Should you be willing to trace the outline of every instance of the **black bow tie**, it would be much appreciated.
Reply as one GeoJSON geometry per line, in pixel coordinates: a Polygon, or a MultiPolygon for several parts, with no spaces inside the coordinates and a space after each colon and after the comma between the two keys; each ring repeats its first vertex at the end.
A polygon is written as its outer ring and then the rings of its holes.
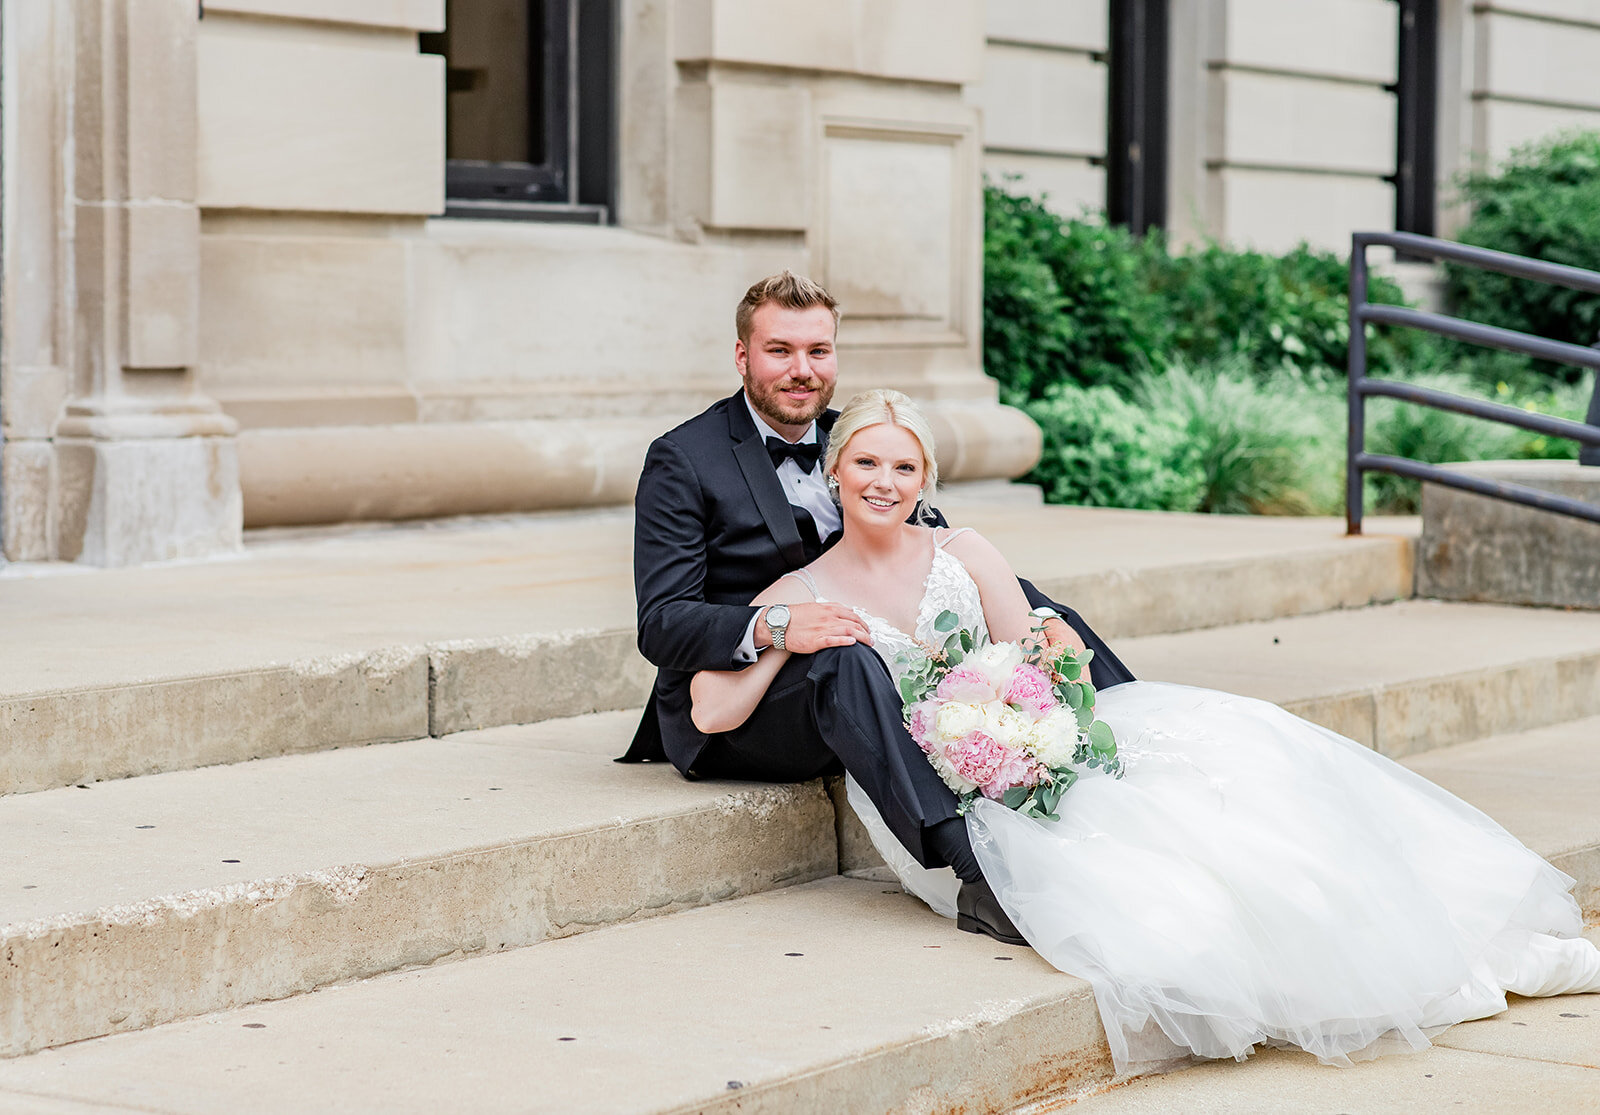
{"type": "Polygon", "coordinates": [[[803,473],[809,473],[814,469],[820,456],[820,446],[815,442],[799,444],[789,442],[779,437],[766,437],[765,444],[774,467],[780,466],[785,459],[792,459],[797,463],[803,473]]]}

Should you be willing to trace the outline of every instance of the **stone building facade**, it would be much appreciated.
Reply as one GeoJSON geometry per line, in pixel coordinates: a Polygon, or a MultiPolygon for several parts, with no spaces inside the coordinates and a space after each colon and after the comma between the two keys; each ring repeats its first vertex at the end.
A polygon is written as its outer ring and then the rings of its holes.
{"type": "MultiPolygon", "coordinates": [[[[787,266],[817,276],[842,298],[841,390],[893,385],[927,401],[939,434],[942,472],[956,481],[996,481],[1025,472],[1038,452],[1038,430],[999,402],[981,363],[981,180],[1014,173],[1065,208],[1119,203],[1127,176],[1118,113],[1130,86],[1111,47],[1139,0],[203,0],[5,0],[3,7],[3,315],[0,319],[0,527],[6,559],[122,564],[227,551],[246,527],[589,506],[627,501],[648,439],[733,388],[731,307],[751,280],[787,266]]],[[[1398,30],[1405,0],[1169,0],[1159,58],[1146,59],[1162,88],[1160,168],[1163,223],[1176,232],[1280,247],[1303,238],[1337,247],[1354,227],[1395,227],[1398,30]]],[[[1559,125],[1600,121],[1600,0],[1438,0],[1434,178],[1559,125]]]]}

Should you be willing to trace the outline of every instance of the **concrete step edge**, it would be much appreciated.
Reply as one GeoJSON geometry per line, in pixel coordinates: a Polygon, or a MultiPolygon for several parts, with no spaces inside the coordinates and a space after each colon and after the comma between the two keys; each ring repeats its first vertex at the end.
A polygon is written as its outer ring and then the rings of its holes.
{"type": "MultiPolygon", "coordinates": [[[[0,750],[0,795],[344,746],[378,743],[639,706],[647,695],[655,673],[637,653],[631,628],[558,631],[380,646],[197,676],[139,676],[122,685],[0,694],[0,738],[13,745],[0,750]]],[[[1411,596],[1413,539],[1397,536],[1286,554],[1040,579],[1042,591],[1081,608],[1098,631],[1112,639],[1296,616],[1411,596]]]]}
{"type": "Polygon", "coordinates": [[[756,786],[729,791],[705,806],[388,863],[337,865],[0,927],[0,1056],[14,1056],[51,1046],[299,993],[335,982],[522,946],[834,875],[837,871],[835,813],[821,782],[787,786],[756,786]]]}
{"type": "Polygon", "coordinates": [[[1522,660],[1486,669],[1460,672],[1349,691],[1344,693],[1281,702],[1287,710],[1395,758],[1546,725],[1565,723],[1600,714],[1600,654],[1600,650],[1522,660]]]}

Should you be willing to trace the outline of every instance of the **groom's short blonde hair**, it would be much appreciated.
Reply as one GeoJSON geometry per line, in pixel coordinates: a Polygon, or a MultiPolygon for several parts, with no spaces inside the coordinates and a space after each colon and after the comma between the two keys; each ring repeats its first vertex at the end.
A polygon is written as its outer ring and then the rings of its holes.
{"type": "Polygon", "coordinates": [[[938,474],[935,442],[930,424],[920,408],[904,393],[889,389],[872,389],[855,394],[844,406],[829,433],[824,472],[831,477],[841,456],[852,437],[863,429],[882,424],[891,424],[907,430],[916,438],[922,450],[924,462],[924,482],[917,510],[920,517],[928,511],[928,503],[937,488],[938,474]]]}
{"type": "Polygon", "coordinates": [[[836,329],[839,318],[838,301],[820,284],[786,269],[780,273],[767,277],[752,285],[741,300],[736,311],[736,330],[739,341],[749,344],[754,312],[762,305],[772,303],[794,311],[822,307],[831,311],[836,329]]]}

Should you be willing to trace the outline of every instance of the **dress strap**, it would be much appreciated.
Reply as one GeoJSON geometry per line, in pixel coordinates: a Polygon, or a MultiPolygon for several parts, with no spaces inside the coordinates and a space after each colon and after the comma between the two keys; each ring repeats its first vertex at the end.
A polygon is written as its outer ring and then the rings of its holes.
{"type": "Polygon", "coordinates": [[[936,547],[942,549],[951,541],[962,534],[972,532],[974,528],[968,527],[952,529],[942,540],[936,538],[936,547]]]}
{"type": "Polygon", "coordinates": [[[783,577],[791,577],[800,581],[818,602],[822,601],[822,597],[814,580],[807,569],[802,568],[784,574],[783,577]]]}

